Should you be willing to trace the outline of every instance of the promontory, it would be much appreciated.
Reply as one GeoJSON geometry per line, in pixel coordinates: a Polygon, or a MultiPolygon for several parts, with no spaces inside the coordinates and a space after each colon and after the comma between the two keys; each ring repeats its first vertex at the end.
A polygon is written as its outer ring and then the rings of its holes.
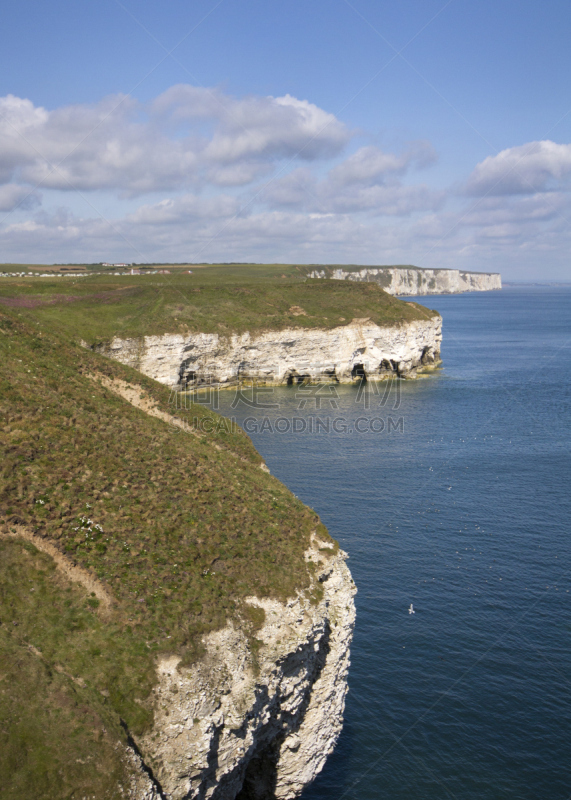
{"type": "Polygon", "coordinates": [[[437,367],[440,361],[441,317],[434,311],[389,295],[378,283],[314,279],[275,268],[245,273],[228,269],[165,274],[2,279],[0,286],[0,727],[0,779],[5,800],[83,798],[263,800],[296,798],[322,768],[342,729],[356,591],[342,551],[317,516],[270,473],[247,435],[203,404],[172,405],[172,390],[182,393],[206,380],[225,386],[245,380],[281,383],[415,378],[437,367]]]}

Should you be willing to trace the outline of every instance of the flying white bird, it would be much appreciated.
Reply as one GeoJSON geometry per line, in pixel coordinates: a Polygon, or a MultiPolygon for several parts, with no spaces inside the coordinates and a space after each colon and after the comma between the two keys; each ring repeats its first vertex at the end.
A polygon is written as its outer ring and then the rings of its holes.
{"type": "Polygon", "coordinates": [[[412,602],[408,610],[409,614],[415,614],[415,611],[413,607],[413,606],[412,602]]]}

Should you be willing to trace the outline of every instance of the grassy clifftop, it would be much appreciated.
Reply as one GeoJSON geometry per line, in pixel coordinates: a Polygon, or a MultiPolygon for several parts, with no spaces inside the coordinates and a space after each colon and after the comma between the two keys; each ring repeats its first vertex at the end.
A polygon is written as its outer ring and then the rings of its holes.
{"type": "Polygon", "coordinates": [[[178,654],[187,663],[200,656],[201,635],[234,620],[254,641],[258,620],[243,599],[252,595],[284,599],[299,591],[310,591],[310,575],[304,557],[312,529],[328,536],[317,516],[261,467],[261,459],[247,435],[199,404],[182,411],[169,405],[169,390],[132,370],[79,346],[82,338],[92,343],[112,338],[187,331],[228,333],[297,327],[335,327],[365,316],[384,326],[432,316],[435,312],[391,298],[375,284],[309,281],[295,267],[237,271],[227,267],[188,275],[115,277],[0,279],[0,712],[0,779],[5,800],[87,797],[115,800],[120,785],[127,786],[128,768],[116,743],[149,728],[153,717],[152,693],[157,655],[178,654]],[[160,419],[134,406],[133,395],[144,407],[164,416],[160,419]],[[193,420],[211,416],[211,425],[193,427],[193,420]],[[132,403],[115,390],[129,384],[132,403]]]}
{"type": "Polygon", "coordinates": [[[0,307],[16,308],[24,317],[50,326],[75,337],[81,336],[90,343],[108,340],[114,336],[135,337],[154,334],[194,332],[229,334],[233,332],[279,330],[290,327],[313,328],[330,328],[350,323],[353,318],[369,318],[380,325],[397,325],[405,321],[430,317],[437,314],[417,304],[403,302],[385,293],[377,284],[308,280],[300,272],[297,278],[278,271],[270,278],[253,270],[244,278],[241,273],[222,276],[215,270],[203,270],[191,275],[183,273],[125,277],[92,276],[79,278],[44,278],[0,279],[0,307]]]}
{"type": "Polygon", "coordinates": [[[169,391],[129,369],[81,348],[40,319],[32,319],[35,309],[0,308],[0,780],[5,798],[117,797],[117,784],[125,781],[125,767],[115,743],[130,731],[140,732],[151,724],[155,658],[160,653],[177,653],[188,662],[200,655],[200,634],[221,627],[230,617],[255,635],[255,623],[242,599],[249,595],[287,597],[310,584],[303,553],[319,519],[274,478],[260,469],[261,459],[248,437],[198,405],[186,412],[169,408],[169,391]],[[141,397],[181,419],[209,414],[215,421],[212,434],[193,434],[145,414],[102,385],[99,376],[136,385],[141,397]],[[107,609],[86,582],[76,581],[33,541],[52,544],[72,568],[79,570],[113,600],[107,609]]]}

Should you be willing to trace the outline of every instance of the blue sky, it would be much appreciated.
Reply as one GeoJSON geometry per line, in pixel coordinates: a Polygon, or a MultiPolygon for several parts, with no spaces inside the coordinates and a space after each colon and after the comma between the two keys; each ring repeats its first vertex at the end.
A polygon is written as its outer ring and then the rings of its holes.
{"type": "Polygon", "coordinates": [[[130,0],[34,2],[5,7],[0,37],[0,261],[278,261],[375,264],[404,263],[502,272],[506,279],[571,279],[568,254],[571,236],[571,91],[569,87],[570,7],[564,2],[374,2],[367,0],[269,2],[225,0],[153,3],[130,0]]]}

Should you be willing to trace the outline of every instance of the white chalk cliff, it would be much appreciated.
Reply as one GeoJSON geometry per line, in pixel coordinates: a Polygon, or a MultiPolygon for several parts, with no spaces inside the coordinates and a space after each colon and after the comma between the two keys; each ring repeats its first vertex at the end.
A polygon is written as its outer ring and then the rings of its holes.
{"type": "Polygon", "coordinates": [[[330,267],[315,269],[309,273],[309,278],[345,280],[360,282],[377,282],[390,294],[401,296],[412,296],[498,290],[502,288],[500,273],[481,273],[450,269],[424,269],[412,267],[366,267],[356,270],[330,267]]]}
{"type": "Polygon", "coordinates": [[[355,319],[351,323],[330,329],[291,328],[279,331],[269,331],[253,334],[249,332],[227,336],[214,333],[165,334],[161,336],[146,336],[141,339],[123,339],[116,336],[111,342],[96,346],[97,351],[137,369],[146,375],[166,385],[193,385],[206,381],[223,385],[250,378],[269,383],[297,382],[304,379],[349,382],[364,374],[368,379],[381,379],[395,374],[412,378],[419,370],[431,368],[439,363],[442,334],[442,318],[435,313],[427,318],[405,322],[392,326],[379,326],[369,319],[355,319]]]}
{"type": "Polygon", "coordinates": [[[314,567],[311,587],[285,604],[267,599],[250,598],[250,604],[265,609],[264,625],[255,632],[256,648],[252,648],[243,632],[232,625],[203,637],[207,655],[191,667],[181,667],[177,658],[166,658],[159,663],[153,730],[133,743],[129,757],[133,774],[131,800],[207,800],[286,800],[297,797],[321,770],[342,729],[350,646],[355,618],[354,585],[345,562],[346,554],[314,536],[305,558],[314,567]]]}

